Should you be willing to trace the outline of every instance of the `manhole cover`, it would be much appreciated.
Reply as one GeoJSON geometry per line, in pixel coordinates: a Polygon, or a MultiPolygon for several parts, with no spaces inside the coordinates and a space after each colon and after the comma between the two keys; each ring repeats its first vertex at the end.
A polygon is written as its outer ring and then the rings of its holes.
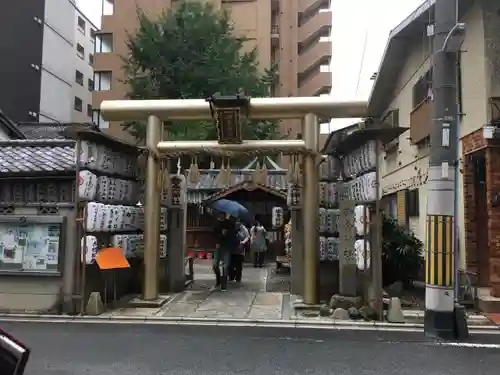
{"type": "Polygon", "coordinates": [[[305,317],[310,318],[319,317],[319,312],[313,311],[304,311],[306,312],[302,312],[301,315],[305,317]]]}

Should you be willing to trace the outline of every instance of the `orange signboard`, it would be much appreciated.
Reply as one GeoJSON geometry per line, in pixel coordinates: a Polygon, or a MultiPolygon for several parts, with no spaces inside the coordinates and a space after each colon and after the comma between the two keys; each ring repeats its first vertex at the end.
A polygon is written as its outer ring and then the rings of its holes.
{"type": "Polygon", "coordinates": [[[97,252],[96,257],[96,262],[99,268],[102,270],[121,269],[130,267],[130,265],[123,253],[123,250],[120,248],[103,248],[97,252]]]}

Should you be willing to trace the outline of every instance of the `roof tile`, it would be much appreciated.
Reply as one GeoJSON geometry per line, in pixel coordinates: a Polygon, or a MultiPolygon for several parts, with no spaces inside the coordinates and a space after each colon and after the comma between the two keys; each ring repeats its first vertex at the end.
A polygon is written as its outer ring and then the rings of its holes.
{"type": "MultiPolygon", "coordinates": [[[[191,184],[188,183],[188,190],[221,190],[221,187],[217,186],[216,179],[219,172],[217,168],[212,170],[200,170],[200,179],[197,183],[191,184]]],[[[287,187],[287,170],[269,170],[267,173],[267,180],[266,185],[278,190],[285,190],[287,187]]],[[[236,170],[232,170],[231,186],[241,183],[241,182],[250,180],[253,172],[253,170],[236,170]]]]}
{"type": "Polygon", "coordinates": [[[44,173],[55,174],[70,172],[75,170],[75,152],[74,145],[67,142],[58,144],[43,144],[42,142],[24,141],[12,141],[10,142],[1,142],[0,147],[0,174],[5,175],[24,175],[44,173]]]}

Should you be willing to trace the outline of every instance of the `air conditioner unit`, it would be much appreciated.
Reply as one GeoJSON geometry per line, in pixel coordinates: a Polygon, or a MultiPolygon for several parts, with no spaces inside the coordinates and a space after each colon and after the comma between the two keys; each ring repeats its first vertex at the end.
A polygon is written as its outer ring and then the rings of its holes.
{"type": "Polygon", "coordinates": [[[483,126],[483,138],[486,139],[490,139],[497,138],[498,136],[499,131],[497,126],[490,124],[488,124],[483,126]]]}

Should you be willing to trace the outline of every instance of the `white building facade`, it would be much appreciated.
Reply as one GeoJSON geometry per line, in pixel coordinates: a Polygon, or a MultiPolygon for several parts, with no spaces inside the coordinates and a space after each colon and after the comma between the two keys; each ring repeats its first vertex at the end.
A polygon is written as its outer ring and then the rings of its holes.
{"type": "Polygon", "coordinates": [[[46,0],[43,24],[43,50],[41,67],[40,108],[38,115],[38,122],[58,122],[63,123],[78,122],[92,122],[92,111],[91,102],[93,86],[93,67],[92,69],[96,27],[78,9],[74,0],[46,0]]]}

